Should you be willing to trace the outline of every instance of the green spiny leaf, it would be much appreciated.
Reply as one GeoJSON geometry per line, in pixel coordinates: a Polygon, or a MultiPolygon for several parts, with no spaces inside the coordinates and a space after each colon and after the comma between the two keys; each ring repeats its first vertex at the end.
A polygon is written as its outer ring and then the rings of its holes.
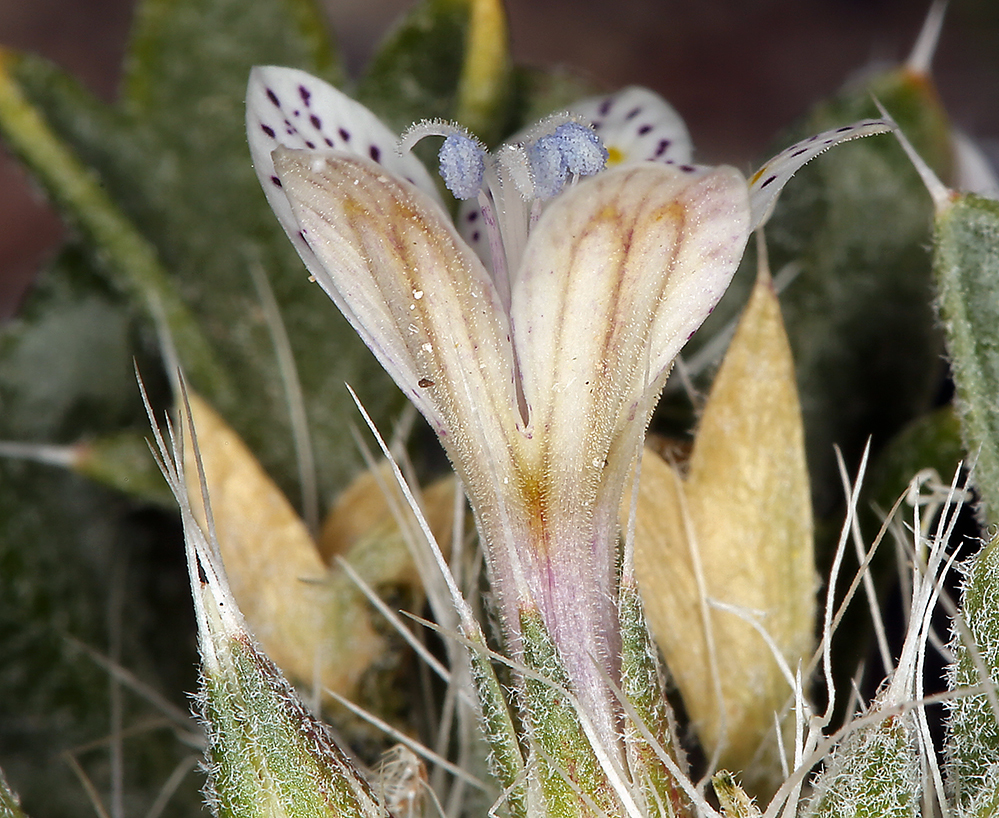
{"type": "MultiPolygon", "coordinates": [[[[275,351],[275,338],[283,331],[263,305],[271,295],[258,290],[269,287],[279,307],[297,368],[318,465],[321,495],[343,486],[358,462],[343,419],[354,411],[343,382],[355,384],[369,412],[382,420],[398,402],[397,393],[346,324],[317,289],[307,286],[306,272],[266,204],[250,164],[245,142],[243,100],[248,69],[257,62],[295,65],[338,78],[317,10],[309,0],[262,0],[248,6],[238,0],[198,0],[181,6],[161,0],[151,0],[139,9],[124,97],[116,109],[104,108],[52,69],[32,60],[21,65],[18,78],[28,99],[45,114],[51,130],[91,166],[103,187],[170,271],[174,288],[196,318],[223,370],[240,389],[225,389],[202,383],[201,390],[248,442],[284,490],[296,497],[297,465],[291,440],[287,397],[275,351]]],[[[185,368],[193,366],[181,350],[185,368]]]]}
{"type": "Polygon", "coordinates": [[[953,690],[985,684],[991,686],[991,696],[985,692],[957,697],[950,705],[948,749],[948,778],[958,804],[965,808],[986,789],[994,785],[994,766],[999,750],[999,716],[996,711],[996,692],[999,685],[999,540],[993,539],[974,560],[967,577],[963,595],[961,614],[968,633],[955,632],[954,639],[955,660],[949,670],[949,688],[953,690]],[[976,657],[976,653],[988,677],[983,680],[976,657]],[[966,643],[967,636],[973,641],[974,651],[966,643]]]}
{"type": "MultiPolygon", "coordinates": [[[[162,265],[156,249],[107,194],[97,177],[49,125],[40,110],[32,104],[25,92],[21,77],[30,75],[37,61],[0,50],[0,131],[41,183],[65,216],[80,232],[90,248],[108,270],[118,287],[153,318],[162,315],[191,377],[198,383],[212,384],[217,389],[226,389],[226,380],[207,342],[162,265]]],[[[44,75],[52,77],[51,70],[43,70],[44,75]]]]}
{"type": "Polygon", "coordinates": [[[947,346],[957,392],[957,404],[966,448],[970,458],[976,462],[974,479],[979,490],[984,520],[990,523],[999,522],[999,328],[999,203],[970,194],[958,198],[938,214],[934,239],[934,268],[939,294],[939,307],[945,330],[947,346]]]}

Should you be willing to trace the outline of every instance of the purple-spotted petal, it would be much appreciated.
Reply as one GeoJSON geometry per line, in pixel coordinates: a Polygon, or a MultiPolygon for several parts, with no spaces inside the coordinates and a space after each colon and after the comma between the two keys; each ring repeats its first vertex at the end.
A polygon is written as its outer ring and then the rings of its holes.
{"type": "Polygon", "coordinates": [[[439,198],[436,183],[421,162],[410,154],[400,154],[398,147],[399,138],[365,107],[329,84],[303,71],[279,66],[258,66],[251,70],[247,94],[247,131],[252,156],[266,190],[266,171],[271,152],[279,145],[294,149],[346,152],[378,163],[391,173],[416,185],[433,198],[439,198]]]}
{"type": "Polygon", "coordinates": [[[459,203],[455,224],[462,238],[465,242],[488,267],[492,268],[489,233],[480,205],[476,199],[469,199],[459,203]]]}
{"type": "Polygon", "coordinates": [[[326,153],[335,151],[347,153],[376,161],[395,175],[409,180],[434,198],[438,199],[436,184],[423,165],[412,155],[400,156],[397,149],[398,138],[366,108],[327,83],[303,71],[277,66],[257,66],[251,70],[247,91],[246,108],[247,137],[254,167],[269,203],[312,275],[320,278],[322,269],[301,237],[271,156],[277,146],[326,153]]]}
{"type": "Polygon", "coordinates": [[[762,226],[770,217],[780,192],[793,175],[805,164],[835,145],[858,138],[889,132],[893,129],[884,119],[861,121],[814,135],[787,148],[764,164],[750,179],[750,199],[752,214],[752,230],[762,226]]]}
{"type": "Polygon", "coordinates": [[[692,143],[685,124],[677,112],[657,94],[645,88],[632,86],[613,94],[584,100],[569,107],[569,111],[591,126],[601,138],[609,154],[608,166],[631,161],[650,161],[689,164],[692,158],[692,143]]]}

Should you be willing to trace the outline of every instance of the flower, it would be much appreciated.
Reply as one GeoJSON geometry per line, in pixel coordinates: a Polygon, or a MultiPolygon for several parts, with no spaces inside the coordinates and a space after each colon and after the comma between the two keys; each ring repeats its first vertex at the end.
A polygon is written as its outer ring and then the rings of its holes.
{"type": "Polygon", "coordinates": [[[887,129],[878,120],[815,136],[781,154],[748,181],[734,168],[690,165],[690,143],[682,122],[669,106],[642,88],[585,102],[566,115],[549,118],[491,154],[473,136],[446,122],[421,123],[403,137],[403,148],[434,134],[445,138],[440,152],[441,175],[456,197],[466,200],[458,218],[463,238],[443,206],[435,181],[411,153],[397,150],[398,140],[371,112],[318,79],[293,69],[266,67],[253,69],[247,99],[247,127],[255,167],[270,203],[311,273],[432,426],[464,483],[486,553],[504,636],[513,655],[520,655],[520,619],[527,611],[540,611],[582,705],[608,748],[614,746],[619,708],[606,680],[616,678],[618,511],[648,420],[678,350],[712,311],[737,267],[750,232],[763,222],[793,171],[833,143],[887,129]]]}

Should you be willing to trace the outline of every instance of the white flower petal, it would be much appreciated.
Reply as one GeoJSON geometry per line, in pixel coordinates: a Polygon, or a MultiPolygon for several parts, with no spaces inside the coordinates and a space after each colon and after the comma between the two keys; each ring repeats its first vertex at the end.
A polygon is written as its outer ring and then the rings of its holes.
{"type": "MultiPolygon", "coordinates": [[[[633,86],[612,94],[582,100],[568,107],[566,112],[594,129],[609,154],[608,167],[634,161],[650,161],[683,165],[691,163],[693,150],[690,136],[685,124],[677,111],[657,94],[645,88],[633,86]]],[[[479,204],[475,199],[468,199],[459,205],[456,223],[461,236],[487,266],[491,265],[490,239],[479,204]]],[[[512,136],[508,143],[517,143],[528,137],[537,128],[525,128],[512,136]]]]}
{"type": "Polygon", "coordinates": [[[483,452],[504,448],[503,429],[515,429],[517,406],[508,324],[489,275],[475,256],[459,239],[444,211],[421,191],[368,160],[339,154],[328,155],[277,148],[273,162],[301,234],[322,268],[320,281],[388,372],[431,423],[464,476],[463,464],[481,463],[483,452]]]}
{"type": "Polygon", "coordinates": [[[286,148],[344,152],[374,161],[396,176],[406,179],[432,197],[439,200],[436,182],[420,161],[411,154],[399,152],[399,138],[369,110],[331,85],[303,71],[279,66],[257,66],[251,70],[247,93],[247,132],[253,160],[262,183],[267,190],[269,156],[278,143],[286,148]]]}
{"type": "Polygon", "coordinates": [[[655,93],[645,88],[632,86],[610,95],[588,99],[570,106],[569,111],[579,116],[597,132],[610,154],[609,166],[630,161],[649,161],[688,164],[692,161],[692,142],[684,121],[672,106],[655,93]]]}
{"type": "Polygon", "coordinates": [[[327,83],[301,70],[276,66],[256,66],[251,71],[247,89],[246,108],[247,138],[254,167],[268,201],[311,274],[319,278],[323,269],[300,236],[291,208],[274,167],[271,154],[279,145],[287,148],[329,152],[340,151],[376,160],[397,176],[408,179],[437,200],[439,196],[433,179],[421,163],[412,155],[400,156],[397,149],[398,138],[374,114],[327,83]]]}
{"type": "Polygon", "coordinates": [[[717,303],[738,266],[749,232],[749,205],[745,178],[731,167],[689,169],[643,162],[608,171],[561,195],[543,214],[528,243],[522,268],[513,285],[511,314],[515,342],[532,429],[544,429],[569,483],[578,469],[600,466],[622,427],[644,425],[645,417],[633,422],[645,393],[661,384],[672,359],[717,303]]]}
{"type": "Polygon", "coordinates": [[[793,175],[805,164],[835,145],[862,137],[889,132],[893,129],[884,119],[861,121],[814,135],[787,148],[764,164],[750,179],[750,196],[753,230],[763,225],[770,217],[780,192],[793,175]]]}
{"type": "Polygon", "coordinates": [[[481,207],[477,199],[469,199],[459,203],[455,223],[458,230],[463,240],[490,269],[492,264],[491,257],[489,231],[485,223],[481,207]]]}

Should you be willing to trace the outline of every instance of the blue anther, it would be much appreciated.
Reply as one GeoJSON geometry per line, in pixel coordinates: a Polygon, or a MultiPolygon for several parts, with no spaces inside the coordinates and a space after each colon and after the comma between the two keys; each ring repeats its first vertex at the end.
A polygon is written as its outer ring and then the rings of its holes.
{"type": "Polygon", "coordinates": [[[560,153],[569,172],[582,176],[594,175],[605,167],[608,159],[608,153],[598,135],[590,128],[575,122],[568,122],[556,127],[553,136],[558,140],[560,153]]]}
{"type": "Polygon", "coordinates": [[[568,171],[560,140],[556,135],[544,135],[526,148],[531,171],[535,197],[539,199],[548,199],[560,192],[565,183],[568,171]]]}
{"type": "Polygon", "coordinates": [[[445,139],[439,151],[439,172],[447,187],[456,198],[462,200],[474,198],[479,193],[483,181],[485,152],[473,138],[457,133],[450,133],[445,139]]]}

